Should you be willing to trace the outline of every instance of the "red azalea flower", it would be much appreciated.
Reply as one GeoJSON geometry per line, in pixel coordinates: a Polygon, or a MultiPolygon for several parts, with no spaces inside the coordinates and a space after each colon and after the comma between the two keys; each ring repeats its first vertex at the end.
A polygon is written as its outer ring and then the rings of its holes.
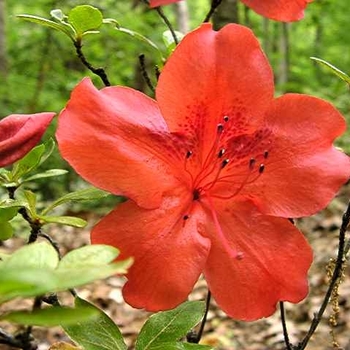
{"type": "MultiPolygon", "coordinates": [[[[245,4],[259,14],[265,17],[278,21],[288,22],[300,20],[304,17],[304,10],[309,2],[311,2],[314,0],[240,0],[245,4]]],[[[178,0],[150,0],[150,5],[152,8],[155,7],[169,4],[180,1],[178,0]]]]}
{"type": "Polygon", "coordinates": [[[304,95],[290,94],[274,99],[273,75],[267,60],[252,32],[245,27],[232,24],[215,33],[209,24],[205,24],[184,38],[166,64],[161,74],[156,92],[157,102],[132,88],[110,87],[98,90],[85,78],[74,90],[67,106],[60,116],[57,136],[61,153],[81,176],[98,187],[129,198],[103,219],[92,231],[92,242],[108,244],[121,248],[121,259],[132,255],[136,260],[127,275],[128,280],[123,290],[126,301],[134,307],[155,311],[172,308],[185,300],[202,272],[205,276],[210,290],[218,303],[227,314],[237,319],[252,320],[273,314],[277,301],[299,302],[306,296],[308,289],[306,275],[312,260],[312,252],[304,237],[286,218],[310,215],[326,206],[350,174],[350,159],[332,146],[334,139],[345,131],[345,121],[332,105],[320,99],[304,95]]]}
{"type": "Polygon", "coordinates": [[[20,159],[34,147],[40,140],[55,114],[56,113],[37,113],[39,114],[21,115],[11,115],[5,118],[0,121],[0,168],[11,164],[20,159]]]}

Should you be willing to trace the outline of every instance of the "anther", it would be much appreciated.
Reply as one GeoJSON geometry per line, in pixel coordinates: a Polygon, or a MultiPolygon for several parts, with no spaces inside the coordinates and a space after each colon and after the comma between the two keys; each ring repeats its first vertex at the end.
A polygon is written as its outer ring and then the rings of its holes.
{"type": "Polygon", "coordinates": [[[188,159],[192,156],[193,152],[191,151],[187,151],[186,155],[186,159],[188,159]]]}
{"type": "Polygon", "coordinates": [[[218,158],[221,158],[225,153],[225,149],[220,149],[218,153],[218,158]]]}
{"type": "Polygon", "coordinates": [[[185,221],[189,219],[191,217],[187,214],[183,216],[183,220],[185,220],[185,221]]]}
{"type": "Polygon", "coordinates": [[[217,132],[220,134],[223,132],[224,128],[223,124],[218,124],[217,127],[217,132]]]}
{"type": "Polygon", "coordinates": [[[266,149],[264,152],[264,158],[267,159],[269,155],[269,153],[266,149]]]}
{"type": "Polygon", "coordinates": [[[221,169],[222,169],[227,166],[230,160],[228,159],[224,159],[222,163],[221,164],[221,169]]]}
{"type": "Polygon", "coordinates": [[[256,162],[257,161],[253,158],[252,157],[249,161],[249,167],[251,170],[254,166],[256,162]]]}
{"type": "Polygon", "coordinates": [[[262,174],[264,172],[265,166],[264,164],[260,164],[259,169],[259,173],[262,174]]]}
{"type": "Polygon", "coordinates": [[[229,117],[228,116],[224,116],[223,119],[226,123],[227,122],[229,121],[229,117]]]}

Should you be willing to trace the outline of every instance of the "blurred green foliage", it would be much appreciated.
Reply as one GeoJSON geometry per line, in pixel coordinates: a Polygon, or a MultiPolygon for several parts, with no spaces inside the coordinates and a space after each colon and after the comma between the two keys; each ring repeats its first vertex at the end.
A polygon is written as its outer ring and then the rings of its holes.
{"type": "MultiPolygon", "coordinates": [[[[71,41],[61,33],[17,18],[17,14],[30,14],[50,18],[50,10],[59,8],[66,14],[75,6],[82,4],[89,4],[98,8],[102,11],[104,18],[114,18],[122,27],[139,32],[149,38],[166,52],[161,36],[167,28],[154,10],[150,10],[142,1],[132,0],[37,0],[29,1],[5,0],[5,14],[6,30],[4,34],[6,43],[7,70],[0,74],[2,82],[0,86],[0,117],[15,113],[30,113],[44,111],[59,111],[64,107],[72,89],[83,76],[90,75],[97,86],[102,87],[100,80],[86,69],[76,56],[74,47],[71,41]]],[[[239,20],[253,29],[265,48],[275,73],[277,95],[288,91],[306,93],[324,98],[333,103],[350,121],[348,86],[329,71],[310,59],[312,55],[326,60],[346,73],[350,73],[350,52],[348,48],[350,37],[350,22],[348,18],[348,6],[346,1],[318,0],[308,6],[304,20],[289,24],[285,27],[288,32],[288,56],[284,58],[281,48],[283,38],[282,23],[265,20],[239,3],[239,20]],[[281,83],[280,78],[282,64],[288,62],[288,80],[281,83]]],[[[124,33],[118,32],[111,23],[100,28],[101,33],[97,35],[89,35],[84,38],[83,51],[89,62],[96,67],[104,67],[113,86],[119,84],[135,87],[151,94],[144,83],[140,72],[138,57],[141,53],[145,54],[148,72],[155,83],[154,64],[162,65],[154,49],[124,33]]],[[[63,194],[66,190],[79,188],[80,184],[72,173],[53,182],[42,182],[43,190],[49,197],[52,192],[63,194]]],[[[190,28],[194,28],[200,24],[209,8],[209,0],[188,0],[190,28]]],[[[177,30],[176,4],[162,8],[177,30]]],[[[57,153],[47,163],[47,168],[58,168],[67,167],[57,153]]],[[[338,142],[346,151],[350,152],[350,137],[348,132],[338,142]]],[[[54,135],[55,124],[53,124],[46,136],[54,135]]]]}

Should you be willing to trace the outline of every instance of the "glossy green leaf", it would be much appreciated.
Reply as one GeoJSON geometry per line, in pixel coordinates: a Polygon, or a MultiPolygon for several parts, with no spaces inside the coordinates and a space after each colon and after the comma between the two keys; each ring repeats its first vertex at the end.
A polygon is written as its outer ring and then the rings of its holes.
{"type": "MultiPolygon", "coordinates": [[[[17,207],[9,207],[1,208],[0,206],[0,223],[4,222],[8,222],[9,221],[17,215],[18,209],[17,207]]],[[[0,234],[1,236],[1,232],[0,234]]]]}
{"type": "Polygon", "coordinates": [[[120,32],[127,34],[144,43],[156,50],[160,57],[163,62],[165,60],[163,56],[161,51],[155,43],[143,35],[139,33],[123,27],[116,26],[116,28],[114,28],[120,32]]]}
{"type": "Polygon", "coordinates": [[[127,348],[120,331],[116,324],[101,310],[97,308],[93,305],[79,298],[76,298],[75,305],[81,307],[86,307],[93,310],[97,310],[99,314],[97,318],[93,320],[89,320],[70,325],[71,326],[63,326],[63,328],[70,338],[85,350],[126,350],[127,348]]]}
{"type": "Polygon", "coordinates": [[[86,322],[94,320],[98,315],[98,311],[88,307],[80,306],[72,308],[56,306],[54,307],[49,307],[44,309],[40,309],[32,311],[16,311],[0,316],[0,320],[4,320],[25,325],[45,326],[46,327],[61,325],[69,325],[74,324],[78,322],[86,322]]]}
{"type": "Polygon", "coordinates": [[[25,200],[27,202],[25,206],[29,209],[30,214],[32,217],[36,217],[37,216],[36,211],[36,207],[37,199],[35,193],[32,193],[34,192],[28,190],[24,190],[23,192],[25,200]]]}
{"type": "Polygon", "coordinates": [[[105,245],[90,245],[86,246],[73,250],[66,254],[62,259],[59,264],[59,268],[84,267],[90,265],[94,266],[107,264],[113,261],[119,254],[119,250],[111,246],[105,245]]]}
{"type": "Polygon", "coordinates": [[[63,33],[69,37],[70,39],[74,40],[73,34],[73,30],[72,30],[66,25],[62,23],[58,23],[54,21],[43,18],[38,16],[23,14],[21,15],[17,15],[18,18],[41,25],[57,30],[63,33]]]}
{"type": "Polygon", "coordinates": [[[10,258],[6,260],[3,266],[9,268],[15,267],[19,268],[26,267],[42,269],[55,269],[58,265],[59,260],[58,255],[55,249],[49,244],[45,242],[40,242],[38,243],[33,243],[22,247],[12,254],[10,258]]]}
{"type": "Polygon", "coordinates": [[[205,309],[205,303],[200,301],[190,301],[184,303],[172,310],[158,313],[151,316],[147,321],[141,330],[136,343],[136,350],[149,350],[164,343],[175,342],[188,333],[203,317],[205,309]]]}
{"type": "Polygon", "coordinates": [[[45,147],[42,143],[32,149],[29,153],[24,156],[23,158],[16,162],[14,164],[12,172],[12,177],[14,181],[25,175],[33,170],[39,165],[41,157],[42,157],[45,151],[45,147]]]}
{"type": "Polygon", "coordinates": [[[101,12],[96,8],[92,6],[88,5],[79,5],[74,8],[69,12],[68,17],[68,22],[74,27],[76,31],[78,36],[81,37],[84,33],[97,30],[103,23],[103,17],[101,12]]]}
{"type": "MultiPolygon", "coordinates": [[[[168,31],[163,32],[162,38],[165,45],[169,54],[174,50],[177,44],[176,43],[170,30],[166,30],[168,31]]],[[[179,42],[183,39],[184,35],[180,32],[178,31],[174,31],[175,34],[178,41],[179,42]]]]}
{"type": "Polygon", "coordinates": [[[50,11],[50,15],[55,19],[62,22],[65,18],[66,16],[64,14],[61,9],[54,9],[50,11]]]}
{"type": "Polygon", "coordinates": [[[8,222],[0,222],[0,241],[4,241],[12,237],[13,235],[13,230],[12,225],[8,222]]]}
{"type": "Polygon", "coordinates": [[[345,73],[339,69],[328,62],[322,59],[315,57],[309,57],[313,60],[317,62],[331,70],[337,76],[348,84],[350,85],[350,76],[345,73]]]}
{"type": "Polygon", "coordinates": [[[55,141],[51,138],[49,140],[44,143],[45,149],[45,151],[41,157],[39,164],[40,165],[44,163],[52,154],[54,151],[56,147],[56,145],[55,141]]]}
{"type": "Polygon", "coordinates": [[[54,223],[61,224],[74,227],[81,228],[85,227],[88,223],[86,221],[80,218],[68,216],[39,216],[40,220],[42,220],[44,225],[45,224],[54,223]]]}
{"type": "Polygon", "coordinates": [[[48,269],[43,269],[31,267],[25,266],[27,265],[6,267],[6,262],[12,258],[8,256],[0,265],[0,304],[6,301],[19,297],[31,297],[45,294],[46,293],[56,291],[57,283],[57,279],[53,274],[52,270],[48,269]]]}
{"type": "Polygon", "coordinates": [[[78,202],[82,201],[95,200],[103,198],[109,195],[107,192],[91,187],[89,188],[80,190],[70,193],[67,194],[60,198],[55,201],[44,210],[43,209],[42,215],[45,215],[56,207],[63,204],[70,202],[78,202]]]}
{"type": "Polygon", "coordinates": [[[17,200],[10,199],[6,199],[2,201],[0,201],[0,207],[1,209],[6,208],[17,208],[24,207],[28,204],[25,201],[16,199],[17,200]]]}
{"type": "Polygon", "coordinates": [[[21,183],[23,183],[39,179],[51,177],[55,177],[67,174],[68,172],[67,170],[63,169],[51,169],[44,172],[40,173],[39,173],[29,177],[22,180],[21,183]]]}

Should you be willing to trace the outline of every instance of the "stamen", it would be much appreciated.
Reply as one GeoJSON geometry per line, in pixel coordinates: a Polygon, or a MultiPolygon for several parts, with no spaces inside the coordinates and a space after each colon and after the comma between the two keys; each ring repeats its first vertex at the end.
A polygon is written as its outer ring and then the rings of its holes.
{"type": "Polygon", "coordinates": [[[224,128],[223,124],[218,124],[217,127],[217,132],[220,134],[223,132],[224,128]]]}
{"type": "Polygon", "coordinates": [[[230,160],[228,159],[224,159],[222,163],[221,164],[221,169],[222,169],[227,166],[230,160]]]}
{"type": "Polygon", "coordinates": [[[249,167],[251,170],[254,166],[256,162],[257,161],[253,158],[251,158],[249,162],[249,167]]]}
{"type": "Polygon", "coordinates": [[[264,172],[265,166],[264,164],[260,164],[259,169],[259,173],[262,174],[264,172]]]}
{"type": "Polygon", "coordinates": [[[220,149],[218,154],[218,158],[220,158],[225,154],[226,150],[224,149],[220,149]]]}
{"type": "Polygon", "coordinates": [[[193,154],[193,152],[191,151],[187,151],[186,155],[186,159],[189,159],[193,154]]]}

